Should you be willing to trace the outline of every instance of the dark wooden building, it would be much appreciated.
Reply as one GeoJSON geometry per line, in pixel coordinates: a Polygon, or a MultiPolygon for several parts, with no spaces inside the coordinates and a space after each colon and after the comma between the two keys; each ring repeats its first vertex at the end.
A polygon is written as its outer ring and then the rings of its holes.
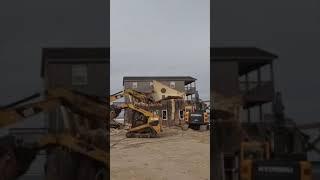
{"type": "Polygon", "coordinates": [[[130,88],[142,92],[151,92],[153,88],[152,85],[152,81],[155,80],[161,82],[161,83],[181,92],[185,92],[186,94],[187,99],[191,99],[195,97],[196,91],[196,82],[195,84],[196,79],[192,77],[188,76],[158,76],[138,77],[134,77],[130,76],[132,77],[123,77],[123,83],[124,89],[130,88]]]}
{"type": "MultiPolygon", "coordinates": [[[[238,151],[240,147],[240,143],[247,137],[251,140],[263,141],[267,140],[270,142],[273,155],[277,157],[292,158],[306,158],[306,153],[304,148],[305,138],[301,132],[295,128],[294,121],[284,116],[283,107],[281,100],[281,94],[275,91],[273,66],[274,60],[278,58],[276,55],[261,49],[253,47],[215,47],[211,49],[211,62],[210,66],[211,72],[211,101],[223,97],[225,98],[240,97],[242,103],[239,110],[241,116],[232,117],[228,119],[213,120],[223,123],[218,123],[213,131],[212,148],[214,156],[212,166],[219,168],[223,161],[233,164],[236,160],[233,154],[238,151]]],[[[225,167],[226,175],[232,175],[236,166],[225,167]]],[[[220,101],[225,101],[221,98],[220,101]]]]}
{"type": "Polygon", "coordinates": [[[211,49],[211,71],[213,74],[211,81],[214,92],[216,92],[225,96],[233,96],[242,95],[244,103],[243,107],[244,109],[241,121],[244,122],[248,122],[261,120],[262,122],[264,113],[263,110],[269,110],[275,94],[274,88],[273,67],[273,62],[278,56],[261,49],[252,47],[217,47],[211,49]]]}
{"type": "MultiPolygon", "coordinates": [[[[109,95],[109,86],[108,81],[110,72],[109,65],[109,48],[44,48],[42,52],[42,60],[41,77],[43,78],[45,89],[58,88],[64,88],[73,89],[88,94],[100,97],[102,99],[106,99],[109,95]]],[[[58,112],[49,114],[48,127],[51,132],[62,128],[62,122],[58,112]]]]}
{"type": "MultiPolygon", "coordinates": [[[[124,89],[128,89],[128,88],[147,93],[151,93],[153,89],[153,84],[151,83],[155,80],[167,86],[180,92],[184,92],[186,96],[186,99],[178,100],[166,100],[162,101],[161,105],[152,107],[148,107],[148,110],[152,111],[156,114],[160,116],[163,125],[166,126],[174,126],[172,125],[183,123],[183,117],[186,103],[186,100],[190,101],[190,100],[195,98],[197,92],[196,87],[195,78],[188,76],[150,76],[146,77],[123,77],[123,83],[124,89]]],[[[132,118],[133,114],[131,110],[126,110],[124,116],[124,121],[129,123],[132,118]]],[[[125,102],[129,102],[129,99],[125,99],[125,102]]],[[[165,97],[165,93],[163,96],[165,97]]]]}

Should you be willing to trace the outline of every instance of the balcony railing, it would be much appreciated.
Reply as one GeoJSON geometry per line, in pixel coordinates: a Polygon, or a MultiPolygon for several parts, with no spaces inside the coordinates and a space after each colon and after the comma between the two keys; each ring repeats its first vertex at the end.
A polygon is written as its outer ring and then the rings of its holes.
{"type": "Polygon", "coordinates": [[[258,88],[262,87],[271,86],[273,85],[272,81],[260,81],[262,82],[254,81],[240,81],[240,91],[242,92],[246,92],[257,89],[258,88]]]}
{"type": "Polygon", "coordinates": [[[194,87],[185,87],[185,93],[188,95],[197,93],[196,92],[196,88],[194,87]]]}
{"type": "Polygon", "coordinates": [[[241,81],[240,84],[240,90],[241,92],[244,96],[246,100],[247,101],[251,101],[251,102],[255,101],[264,102],[272,101],[274,92],[273,85],[272,81],[263,81],[259,82],[257,81],[241,81]]]}

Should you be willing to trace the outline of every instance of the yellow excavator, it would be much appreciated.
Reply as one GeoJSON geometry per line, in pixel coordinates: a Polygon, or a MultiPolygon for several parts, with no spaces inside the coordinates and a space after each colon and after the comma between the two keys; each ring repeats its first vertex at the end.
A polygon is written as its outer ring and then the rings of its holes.
{"type": "MultiPolygon", "coordinates": [[[[158,137],[159,134],[162,130],[159,116],[153,113],[142,108],[136,106],[132,103],[125,103],[119,106],[111,105],[110,118],[111,119],[113,119],[118,116],[123,109],[130,109],[134,111],[139,113],[140,115],[132,121],[132,123],[131,127],[126,134],[126,137],[130,138],[133,137],[158,137]]],[[[110,96],[110,101],[111,103],[116,100],[125,97],[130,97],[130,96],[137,100],[139,102],[148,104],[153,103],[153,102],[152,98],[147,97],[145,94],[131,89],[126,89],[123,91],[121,91],[110,96]]]]}
{"type": "MultiPolygon", "coordinates": [[[[312,166],[304,154],[307,153],[303,150],[295,150],[290,148],[289,142],[290,138],[283,138],[281,134],[277,133],[280,131],[284,132],[292,137],[293,135],[289,127],[285,126],[286,116],[285,118],[284,109],[281,98],[281,94],[277,91],[273,105],[273,112],[275,120],[274,119],[272,129],[267,130],[272,132],[271,136],[266,132],[260,134],[260,140],[255,140],[247,135],[247,142],[242,142],[240,149],[240,175],[241,179],[250,180],[271,179],[276,180],[280,179],[305,180],[312,180],[312,166]],[[265,141],[261,141],[261,136],[264,136],[265,141]],[[283,149],[278,146],[286,147],[283,149]]],[[[299,133],[299,129],[295,129],[295,133],[299,133]]],[[[302,142],[296,141],[297,144],[302,142]]]]}
{"type": "MultiPolygon", "coordinates": [[[[224,162],[224,176],[226,180],[232,180],[236,179],[243,180],[283,180],[287,179],[294,180],[312,180],[312,170],[311,163],[303,157],[295,157],[295,155],[290,153],[286,154],[287,157],[280,156],[274,147],[274,143],[275,135],[274,130],[271,136],[267,135],[266,132],[260,133],[250,133],[250,128],[240,123],[239,118],[241,107],[243,103],[241,96],[225,97],[215,91],[215,101],[212,118],[215,120],[215,129],[212,130],[215,136],[221,138],[216,140],[223,142],[223,148],[220,148],[221,144],[215,143],[213,150],[219,153],[224,151],[225,149],[229,150],[228,153],[233,152],[230,154],[225,154],[224,162]]],[[[220,168],[216,174],[223,172],[220,168]]],[[[288,143],[283,140],[283,144],[288,143]]],[[[220,159],[214,157],[218,160],[222,160],[220,159]]]]}
{"type": "Polygon", "coordinates": [[[190,128],[203,131],[203,130],[207,130],[209,125],[209,116],[208,112],[205,111],[209,108],[207,108],[205,103],[199,99],[199,96],[197,92],[196,94],[195,103],[194,105],[190,105],[185,107],[184,120],[189,126],[190,128]]]}
{"type": "MultiPolygon", "coordinates": [[[[47,99],[32,103],[10,107],[0,108],[0,128],[6,127],[43,112],[51,112],[59,108],[65,108],[63,115],[64,129],[56,133],[49,133],[32,143],[26,143],[23,139],[10,135],[0,138],[0,169],[1,177],[7,179],[16,179],[26,172],[39,151],[43,150],[47,150],[49,158],[51,152],[60,151],[66,152],[70,155],[66,156],[73,159],[77,164],[65,166],[61,168],[67,171],[73,169],[79,169],[68,176],[64,173],[55,172],[59,166],[56,159],[47,160],[46,171],[46,180],[56,179],[65,180],[69,179],[74,180],[83,180],[87,179],[91,180],[102,179],[106,179],[108,175],[106,170],[109,168],[108,159],[108,151],[109,145],[107,141],[106,132],[108,124],[108,117],[107,113],[108,107],[105,102],[101,101],[96,97],[86,95],[82,93],[70,90],[62,89],[55,89],[47,91],[47,99]],[[84,169],[87,173],[83,174],[84,169]]],[[[63,158],[58,161],[64,161],[63,158]]]]}
{"type": "Polygon", "coordinates": [[[185,108],[184,121],[189,125],[189,129],[190,128],[203,131],[208,129],[209,122],[209,118],[208,111],[207,113],[204,109],[200,109],[192,110],[192,108],[187,107],[185,108]]]}
{"type": "Polygon", "coordinates": [[[242,142],[240,149],[240,180],[266,180],[270,179],[275,180],[281,180],[285,179],[296,180],[312,180],[312,170],[311,163],[307,161],[297,161],[289,159],[288,160],[272,158],[271,155],[270,144],[267,142],[252,141],[250,142],[242,142]]]}
{"type": "Polygon", "coordinates": [[[127,97],[130,101],[117,106],[111,104],[110,121],[117,117],[123,109],[128,109],[132,110],[136,112],[132,120],[132,124],[126,135],[128,137],[159,137],[159,134],[162,130],[162,123],[161,125],[160,117],[156,114],[143,108],[137,106],[136,103],[140,104],[140,105],[144,104],[145,107],[152,105],[161,105],[162,100],[177,99],[183,99],[185,94],[174,89],[157,81],[153,81],[153,90],[149,93],[144,93],[128,88],[124,90],[114,94],[110,96],[110,103],[112,103],[120,98],[127,97]],[[167,96],[164,99],[163,96],[167,96]]]}

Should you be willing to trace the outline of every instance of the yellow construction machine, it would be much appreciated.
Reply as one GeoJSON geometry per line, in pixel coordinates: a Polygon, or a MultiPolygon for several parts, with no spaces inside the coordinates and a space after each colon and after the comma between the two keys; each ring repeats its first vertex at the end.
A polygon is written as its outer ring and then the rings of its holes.
{"type": "Polygon", "coordinates": [[[270,180],[268,179],[277,180],[282,180],[286,179],[295,180],[312,180],[312,173],[311,163],[308,161],[298,161],[290,159],[285,160],[280,158],[279,159],[271,156],[270,144],[267,142],[261,142],[253,141],[251,142],[242,142],[240,149],[240,180],[270,180]]]}
{"type": "Polygon", "coordinates": [[[159,133],[162,131],[162,127],[160,121],[160,117],[157,115],[151,112],[135,106],[132,104],[125,104],[119,107],[122,109],[126,109],[128,108],[140,113],[143,116],[139,116],[132,121],[132,123],[131,127],[126,134],[126,137],[130,138],[133,137],[158,137],[159,133]]]}
{"type": "Polygon", "coordinates": [[[59,108],[63,108],[63,119],[64,127],[61,131],[53,133],[47,133],[34,142],[30,143],[24,142],[23,138],[15,137],[11,135],[0,138],[0,173],[3,178],[12,179],[16,179],[25,173],[39,151],[44,150],[48,151],[48,158],[54,151],[62,151],[69,154],[67,157],[77,163],[65,165],[61,168],[67,171],[75,170],[74,173],[67,176],[63,173],[56,172],[57,169],[65,159],[59,159],[60,163],[56,163],[57,159],[47,158],[46,169],[46,180],[54,179],[67,180],[67,179],[76,180],[89,179],[87,180],[106,179],[108,175],[106,172],[109,167],[108,160],[108,151],[109,145],[107,141],[106,133],[108,122],[108,117],[107,113],[108,107],[105,102],[100,101],[95,97],[86,95],[82,93],[64,89],[54,89],[47,91],[47,99],[40,101],[22,105],[17,105],[0,109],[0,128],[6,127],[43,112],[51,112],[59,108]],[[86,168],[87,174],[80,173],[86,168]]]}
{"type": "MultiPolygon", "coordinates": [[[[247,127],[244,123],[240,123],[240,112],[243,103],[241,96],[225,97],[215,92],[215,102],[213,112],[213,118],[215,121],[215,129],[212,131],[219,142],[229,144],[221,148],[219,147],[224,145],[215,143],[214,150],[218,153],[223,152],[225,155],[223,165],[224,163],[224,176],[226,180],[284,180],[288,179],[293,180],[312,180],[312,170],[311,163],[304,157],[298,154],[289,153],[284,156],[278,153],[276,148],[274,148],[275,144],[276,135],[274,130],[269,129],[260,133],[256,132],[266,124],[261,124],[257,129],[251,132],[249,126],[247,127]],[[229,150],[226,154],[225,149],[229,150]],[[267,131],[272,134],[267,134],[267,131]]],[[[285,144],[288,142],[282,141],[281,143],[285,144]]],[[[277,126],[273,125],[274,129],[277,126]]]]}
{"type": "MultiPolygon", "coordinates": [[[[123,109],[130,109],[136,112],[138,112],[139,115],[132,120],[132,124],[131,127],[127,133],[126,136],[130,138],[131,137],[158,137],[158,134],[162,131],[161,127],[160,118],[159,116],[153,113],[142,108],[136,106],[132,103],[124,103],[124,104],[117,106],[111,105],[110,118],[111,119],[113,119],[118,116],[123,109]]],[[[143,93],[130,89],[126,89],[110,96],[110,101],[111,103],[116,100],[125,97],[131,97],[135,98],[138,102],[150,104],[154,101],[150,98],[149,98],[143,93]]]]}
{"type": "Polygon", "coordinates": [[[197,92],[196,94],[196,98],[193,105],[190,105],[185,107],[184,120],[189,126],[190,128],[200,130],[206,130],[208,129],[209,121],[209,115],[207,111],[206,113],[207,108],[205,103],[199,99],[197,92]]]}
{"type": "MultiPolygon", "coordinates": [[[[161,105],[162,100],[180,99],[184,98],[185,94],[174,89],[157,81],[153,81],[153,87],[151,92],[147,93],[140,92],[129,88],[114,94],[110,96],[111,109],[110,114],[110,119],[113,123],[113,119],[118,116],[123,109],[129,109],[135,112],[131,120],[132,124],[129,130],[126,135],[128,137],[157,137],[162,130],[162,126],[159,115],[138,106],[137,104],[143,105],[143,107],[156,106],[161,105]],[[115,101],[119,99],[124,97],[128,98],[126,102],[118,106],[111,104],[115,101]]],[[[208,117],[206,115],[206,121],[208,121],[208,117]]]]}
{"type": "Polygon", "coordinates": [[[209,121],[209,117],[208,113],[201,110],[195,111],[189,110],[185,110],[184,116],[184,120],[189,126],[189,127],[193,129],[204,130],[208,129],[209,121]]]}

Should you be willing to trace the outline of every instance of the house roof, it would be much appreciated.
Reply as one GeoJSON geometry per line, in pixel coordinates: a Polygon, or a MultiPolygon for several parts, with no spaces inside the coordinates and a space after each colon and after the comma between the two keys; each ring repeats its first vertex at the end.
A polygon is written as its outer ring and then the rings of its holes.
{"type": "Polygon", "coordinates": [[[110,62],[108,60],[110,56],[110,48],[100,47],[96,48],[43,48],[42,51],[41,73],[41,77],[44,77],[45,65],[49,60],[50,58],[50,62],[59,63],[106,63],[110,62]],[[91,59],[89,58],[101,59],[103,60],[82,60],[85,59],[91,59]]]}
{"type": "Polygon", "coordinates": [[[185,82],[185,85],[189,84],[196,81],[197,79],[190,76],[124,76],[123,79],[123,85],[125,81],[150,81],[154,80],[163,81],[176,81],[180,80],[185,82]]]}
{"type": "Polygon", "coordinates": [[[234,61],[238,62],[239,66],[239,75],[242,75],[268,64],[272,64],[273,60],[277,58],[278,58],[278,56],[262,49],[254,47],[214,47],[210,49],[210,57],[211,61],[215,62],[228,61],[234,61]]]}
{"type": "Polygon", "coordinates": [[[216,59],[235,59],[239,60],[248,59],[254,59],[258,60],[267,59],[274,59],[278,58],[278,56],[267,51],[263,50],[259,48],[253,47],[214,47],[210,49],[211,57],[211,58],[216,59]]]}

